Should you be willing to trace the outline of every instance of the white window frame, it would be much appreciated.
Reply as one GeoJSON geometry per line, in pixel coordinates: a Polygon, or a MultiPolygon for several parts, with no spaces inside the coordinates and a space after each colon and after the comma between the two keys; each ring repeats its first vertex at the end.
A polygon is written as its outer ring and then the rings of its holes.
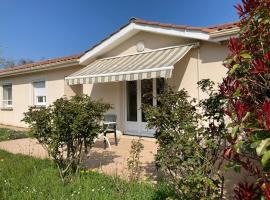
{"type": "Polygon", "coordinates": [[[3,83],[2,86],[2,108],[6,109],[10,109],[13,108],[13,87],[12,83],[8,82],[9,83],[3,83]],[[5,86],[6,87],[7,87],[10,86],[11,88],[11,99],[4,99],[5,86]],[[7,103],[10,102],[11,102],[11,104],[7,103]]]}
{"type": "Polygon", "coordinates": [[[46,86],[46,81],[44,80],[36,80],[32,82],[33,92],[33,104],[36,106],[46,106],[47,104],[46,86]],[[40,82],[44,82],[44,88],[45,94],[43,95],[36,95],[35,84],[40,83],[40,82]],[[42,102],[39,102],[38,99],[40,97],[42,98],[42,102]]]}

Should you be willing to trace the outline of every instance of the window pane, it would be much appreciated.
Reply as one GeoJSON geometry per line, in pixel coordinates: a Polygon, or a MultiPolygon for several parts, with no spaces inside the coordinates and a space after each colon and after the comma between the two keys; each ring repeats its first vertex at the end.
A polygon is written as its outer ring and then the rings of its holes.
{"type": "Polygon", "coordinates": [[[127,84],[127,116],[127,121],[137,121],[137,82],[135,81],[128,81],[127,84]]]}
{"type": "Polygon", "coordinates": [[[165,82],[164,78],[157,78],[156,81],[157,94],[160,94],[164,91],[165,87],[165,82]]]}
{"type": "MultiPolygon", "coordinates": [[[[165,79],[163,78],[159,78],[157,79],[156,80],[156,84],[157,92],[157,96],[164,92],[165,88],[165,79]]],[[[157,106],[161,105],[160,104],[160,102],[157,98],[157,106]]]]}
{"type": "Polygon", "coordinates": [[[37,96],[37,102],[40,103],[45,103],[46,101],[46,97],[44,96],[37,96]]]}
{"type": "MultiPolygon", "coordinates": [[[[141,91],[142,91],[141,95],[142,99],[142,105],[153,105],[153,80],[151,79],[146,79],[141,81],[141,91]]],[[[143,111],[142,112],[142,121],[145,122],[146,122],[145,115],[143,111]]]]}
{"type": "Polygon", "coordinates": [[[4,108],[6,106],[12,106],[12,85],[10,84],[8,85],[3,85],[3,104],[4,108]]]}

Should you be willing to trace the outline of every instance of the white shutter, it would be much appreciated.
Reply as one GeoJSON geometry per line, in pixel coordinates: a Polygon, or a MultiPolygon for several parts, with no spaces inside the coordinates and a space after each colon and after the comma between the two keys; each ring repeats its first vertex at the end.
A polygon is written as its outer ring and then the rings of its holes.
{"type": "Polygon", "coordinates": [[[34,95],[37,96],[46,96],[45,89],[45,81],[41,81],[39,82],[34,82],[34,95]]]}
{"type": "Polygon", "coordinates": [[[35,105],[44,106],[46,105],[46,94],[45,81],[38,81],[40,82],[35,82],[33,83],[34,89],[34,101],[35,105]]]}

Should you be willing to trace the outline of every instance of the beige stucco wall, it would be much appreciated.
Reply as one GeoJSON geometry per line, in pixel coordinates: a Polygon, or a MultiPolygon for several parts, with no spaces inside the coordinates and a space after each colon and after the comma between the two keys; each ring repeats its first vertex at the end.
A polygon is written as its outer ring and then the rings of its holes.
{"type": "MultiPolygon", "coordinates": [[[[13,111],[0,110],[0,123],[19,126],[25,126],[24,123],[20,122],[23,116],[23,112],[27,110],[28,106],[33,105],[31,89],[33,81],[42,79],[46,81],[47,101],[48,105],[63,95],[71,96],[75,94],[82,94],[82,93],[90,95],[95,99],[101,99],[105,102],[111,103],[114,108],[108,112],[118,115],[118,128],[123,131],[124,115],[124,83],[120,82],[116,83],[90,84],[70,86],[66,85],[63,78],[82,67],[77,66],[72,67],[16,76],[0,79],[0,84],[7,81],[13,84],[13,111]]],[[[206,42],[200,42],[200,47],[192,50],[180,61],[174,66],[173,75],[168,81],[176,90],[179,90],[185,88],[192,97],[201,98],[203,97],[197,87],[197,82],[203,78],[209,78],[219,83],[226,72],[226,68],[222,66],[222,60],[226,57],[227,51],[225,45],[217,44],[206,42]]],[[[150,33],[140,32],[132,37],[101,57],[106,57],[124,55],[135,53],[137,53],[136,46],[137,43],[143,41],[145,45],[145,50],[151,50],[166,47],[196,42],[198,41],[193,40],[150,33]]],[[[0,96],[3,94],[0,90],[0,96]]]]}
{"type": "MultiPolygon", "coordinates": [[[[169,84],[177,90],[184,88],[189,92],[190,96],[197,98],[202,98],[203,96],[197,86],[197,82],[202,79],[209,78],[217,82],[220,82],[226,73],[226,68],[222,65],[222,61],[227,55],[226,45],[216,44],[218,43],[200,42],[200,47],[192,50],[180,61],[175,66],[172,77],[168,80],[169,84]]],[[[102,58],[137,53],[136,46],[137,42],[143,41],[145,45],[145,50],[152,50],[166,47],[190,43],[198,41],[193,40],[167,36],[151,33],[141,32],[124,42],[117,47],[100,57],[102,58]]],[[[124,96],[124,82],[119,82],[117,83],[106,83],[90,85],[92,84],[85,84],[83,87],[83,93],[90,95],[95,99],[101,99],[105,102],[111,103],[114,108],[108,113],[116,114],[118,118],[118,129],[123,130],[125,117],[124,116],[125,107],[124,96]]]]}
{"type": "MultiPolygon", "coordinates": [[[[45,80],[46,84],[47,105],[51,104],[55,100],[65,95],[68,96],[74,95],[76,93],[82,93],[82,89],[78,86],[71,87],[67,85],[64,80],[64,77],[76,71],[82,67],[79,66],[75,66],[71,67],[54,70],[52,70],[35,73],[14,76],[0,79],[0,86],[4,83],[12,83],[13,108],[12,110],[8,110],[0,109],[0,123],[8,125],[20,126],[24,127],[26,126],[21,120],[23,117],[23,113],[27,111],[29,106],[33,105],[33,87],[32,82],[40,80],[45,80]]],[[[0,87],[0,98],[2,99],[2,87],[0,87]]]]}
{"type": "Polygon", "coordinates": [[[137,53],[136,46],[137,42],[143,42],[145,46],[145,51],[150,50],[178,45],[190,43],[194,42],[195,40],[188,39],[176,37],[160,35],[161,34],[156,34],[145,32],[140,32],[135,35],[109,52],[103,55],[102,57],[109,57],[122,55],[126,55],[130,54],[137,53]]]}
{"type": "Polygon", "coordinates": [[[124,119],[123,115],[124,111],[123,92],[123,82],[115,82],[111,83],[106,83],[92,84],[88,84],[84,85],[84,88],[87,88],[88,91],[84,93],[89,95],[95,100],[102,100],[103,102],[110,103],[112,107],[113,108],[106,113],[109,114],[115,114],[117,117],[117,129],[123,131],[123,127],[124,125],[123,123],[124,119]]]}
{"type": "Polygon", "coordinates": [[[177,90],[184,88],[188,91],[191,97],[199,98],[203,98],[204,96],[197,86],[197,82],[202,79],[210,78],[212,80],[216,82],[221,82],[226,73],[227,69],[222,65],[222,61],[226,58],[227,53],[227,48],[226,44],[213,43],[193,40],[191,39],[168,36],[163,35],[144,32],[140,32],[134,36],[109,52],[103,55],[102,57],[109,57],[137,53],[136,46],[137,43],[142,41],[145,45],[145,51],[150,50],[172,46],[192,43],[199,42],[200,44],[199,48],[193,49],[182,59],[175,66],[172,77],[167,82],[177,90]]]}
{"type": "Polygon", "coordinates": [[[191,97],[200,99],[206,96],[198,89],[197,82],[203,79],[208,79],[208,78],[217,83],[221,82],[227,71],[227,69],[222,65],[223,61],[227,54],[227,50],[226,45],[222,44],[218,44],[206,42],[200,42],[200,46],[193,49],[174,66],[175,67],[173,71],[172,77],[168,81],[169,83],[175,90],[186,89],[191,97]]]}

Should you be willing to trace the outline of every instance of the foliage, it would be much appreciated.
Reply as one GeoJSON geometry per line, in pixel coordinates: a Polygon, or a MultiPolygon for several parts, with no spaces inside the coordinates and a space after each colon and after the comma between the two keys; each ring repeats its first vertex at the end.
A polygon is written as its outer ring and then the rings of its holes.
{"type": "Polygon", "coordinates": [[[124,193],[120,195],[113,180],[113,177],[91,171],[81,171],[79,176],[78,176],[69,184],[63,184],[57,176],[58,172],[52,161],[47,159],[43,160],[27,156],[11,154],[0,150],[0,200],[18,200],[16,199],[24,200],[36,199],[40,200],[55,199],[59,200],[62,199],[74,199],[87,200],[91,199],[100,200],[110,199],[121,200],[133,200],[137,199],[146,200],[151,199],[162,200],[166,198],[170,189],[163,184],[157,186],[146,183],[129,182],[119,179],[124,188],[124,193]]]}
{"type": "Polygon", "coordinates": [[[141,141],[141,137],[138,141],[132,140],[130,152],[130,155],[127,162],[128,166],[129,176],[129,180],[132,181],[139,181],[141,177],[142,171],[142,164],[140,160],[140,156],[142,151],[144,148],[144,146],[141,141]]]}
{"type": "Polygon", "coordinates": [[[201,102],[202,107],[209,111],[200,115],[197,109],[195,100],[191,100],[185,90],[181,90],[176,92],[169,88],[157,97],[158,107],[145,105],[144,108],[149,128],[156,128],[155,136],[158,143],[158,149],[156,157],[156,163],[160,170],[165,173],[165,178],[168,182],[170,186],[174,188],[178,199],[220,199],[223,195],[223,177],[218,173],[219,165],[218,157],[222,150],[222,142],[223,136],[219,131],[224,126],[222,110],[220,108],[220,102],[217,98],[217,92],[214,91],[212,82],[205,80],[200,83],[202,89],[211,88],[210,92],[211,100],[206,100],[201,102]]]}
{"type": "Polygon", "coordinates": [[[65,98],[61,98],[57,100],[51,105],[47,107],[30,107],[23,120],[30,125],[32,133],[47,150],[50,156],[52,157],[59,169],[60,175],[63,181],[71,178],[73,174],[77,173],[80,168],[84,154],[92,147],[94,138],[101,132],[102,128],[100,121],[102,120],[104,114],[111,106],[108,104],[103,103],[99,101],[94,101],[88,96],[75,96],[70,99],[65,98]]]}
{"type": "Polygon", "coordinates": [[[18,131],[6,128],[0,128],[0,141],[11,140],[25,138],[31,137],[30,133],[25,131],[18,131]]]}
{"type": "Polygon", "coordinates": [[[230,161],[228,164],[238,170],[243,169],[248,171],[250,176],[254,176],[258,179],[254,185],[250,185],[246,183],[240,183],[235,190],[237,199],[258,199],[260,195],[270,200],[270,184],[269,180],[270,158],[270,73],[269,69],[270,67],[270,0],[243,0],[243,4],[237,4],[236,8],[240,17],[240,32],[238,38],[231,38],[228,45],[230,53],[225,62],[225,66],[230,70],[220,86],[220,92],[224,95],[226,102],[225,111],[231,122],[228,126],[228,133],[227,140],[230,145],[224,152],[224,157],[230,161]]]}

